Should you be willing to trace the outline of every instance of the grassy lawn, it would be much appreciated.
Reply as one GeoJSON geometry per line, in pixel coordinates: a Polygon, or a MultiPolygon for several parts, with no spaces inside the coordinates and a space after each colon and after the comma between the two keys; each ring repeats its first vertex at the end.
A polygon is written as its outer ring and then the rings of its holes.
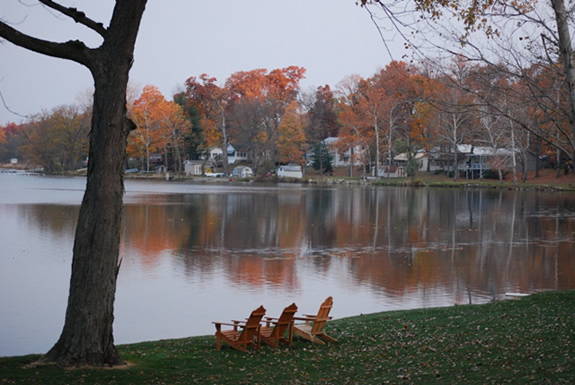
{"type": "Polygon", "coordinates": [[[63,369],[53,366],[30,366],[39,356],[0,357],[0,384],[326,384],[426,384],[430,383],[447,384],[575,384],[575,291],[539,293],[517,300],[501,301],[484,305],[470,305],[372,314],[330,321],[327,326],[328,334],[338,339],[338,343],[329,343],[324,346],[311,344],[296,337],[294,346],[277,348],[263,347],[261,351],[237,352],[226,345],[218,352],[215,347],[215,337],[207,336],[118,346],[122,355],[130,364],[124,368],[106,369],[63,369]]]}
{"type": "MultiPolygon", "coordinates": [[[[456,181],[451,177],[441,174],[437,174],[425,172],[418,172],[413,182],[409,177],[401,178],[382,178],[369,180],[371,184],[379,186],[411,186],[424,187],[469,188],[506,189],[549,190],[562,191],[575,191],[575,173],[571,172],[567,175],[561,174],[557,176],[556,171],[550,169],[540,170],[540,174],[537,178],[534,171],[529,172],[526,182],[519,181],[515,183],[511,175],[507,175],[502,184],[497,179],[465,179],[465,177],[461,177],[456,181]]],[[[357,172],[355,178],[349,178],[347,168],[338,168],[334,170],[333,176],[322,176],[315,170],[308,168],[306,170],[306,178],[313,180],[316,183],[350,182],[354,181],[358,182],[362,180],[361,173],[357,172]]]]}

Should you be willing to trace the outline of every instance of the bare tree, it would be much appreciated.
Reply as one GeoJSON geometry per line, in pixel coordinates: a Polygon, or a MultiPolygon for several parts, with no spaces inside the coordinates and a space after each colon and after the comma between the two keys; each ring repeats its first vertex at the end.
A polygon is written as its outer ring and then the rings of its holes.
{"type": "MultiPolygon", "coordinates": [[[[575,27],[574,8],[571,1],[561,0],[526,0],[522,1],[494,0],[416,0],[401,2],[378,0],[362,0],[361,4],[368,9],[382,36],[391,36],[380,31],[390,29],[403,37],[415,56],[437,59],[442,56],[461,56],[472,62],[500,70],[504,67],[507,77],[517,83],[522,83],[527,93],[522,95],[522,99],[528,98],[538,106],[538,114],[545,115],[550,124],[544,124],[544,129],[534,124],[531,118],[526,120],[524,115],[512,113],[518,109],[513,108],[499,113],[514,121],[516,126],[538,140],[555,148],[570,159],[575,161],[575,53],[571,33],[575,27]],[[549,83],[560,81],[560,93],[550,93],[542,87],[541,76],[547,76],[549,83]],[[544,72],[532,69],[546,67],[553,70],[544,72]]],[[[443,71],[438,65],[435,70],[443,71]]]]}
{"type": "Polygon", "coordinates": [[[89,146],[89,163],[86,189],[80,210],[75,236],[70,287],[64,326],[59,340],[41,360],[68,366],[111,366],[123,364],[115,346],[113,335],[114,303],[119,261],[120,228],[123,206],[125,152],[127,136],[134,125],[127,117],[126,96],[129,71],[133,62],[133,52],[141,19],[147,0],[116,1],[109,27],[90,19],[85,13],[73,8],[68,8],[50,0],[38,1],[53,12],[57,12],[94,31],[102,37],[102,44],[96,48],[89,48],[82,41],[52,42],[23,34],[4,21],[0,21],[0,36],[18,46],[41,54],[73,61],[87,67],[93,76],[95,88],[89,146]]]}
{"type": "Polygon", "coordinates": [[[328,84],[324,86],[318,86],[314,92],[302,96],[302,104],[307,113],[307,122],[308,120],[307,132],[308,142],[318,149],[318,154],[314,154],[318,161],[320,173],[321,176],[329,165],[324,165],[325,156],[320,155],[323,147],[325,150],[325,140],[329,137],[337,137],[339,126],[337,119],[335,100],[333,93],[328,84]]]}

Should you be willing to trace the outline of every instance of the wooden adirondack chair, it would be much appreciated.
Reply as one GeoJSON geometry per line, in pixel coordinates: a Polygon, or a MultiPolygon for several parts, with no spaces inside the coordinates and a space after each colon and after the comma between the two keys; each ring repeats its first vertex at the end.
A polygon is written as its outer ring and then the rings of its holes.
{"type": "Polygon", "coordinates": [[[294,320],[302,320],[306,322],[303,324],[298,324],[294,325],[294,333],[299,336],[315,343],[326,344],[321,339],[333,342],[337,342],[337,340],[327,335],[323,330],[327,321],[333,318],[328,316],[333,304],[333,300],[330,295],[321,305],[317,315],[305,315],[302,317],[294,317],[294,320]]]}
{"type": "Polygon", "coordinates": [[[264,326],[261,329],[261,337],[263,342],[271,346],[275,347],[279,346],[280,341],[289,345],[292,345],[293,335],[293,322],[294,316],[298,309],[294,302],[291,305],[285,308],[279,318],[266,317],[264,326]],[[285,338],[286,330],[288,333],[288,338],[285,338]]]}
{"type": "Polygon", "coordinates": [[[260,323],[267,310],[262,306],[261,306],[253,311],[250,316],[246,321],[239,321],[233,320],[232,323],[212,322],[215,324],[216,330],[217,349],[220,350],[222,341],[234,348],[241,351],[246,351],[248,345],[254,346],[255,348],[260,349],[261,340],[260,335],[261,326],[260,323]],[[222,325],[233,326],[233,329],[227,330],[221,330],[222,325]],[[257,343],[253,342],[255,337],[257,343]]]}

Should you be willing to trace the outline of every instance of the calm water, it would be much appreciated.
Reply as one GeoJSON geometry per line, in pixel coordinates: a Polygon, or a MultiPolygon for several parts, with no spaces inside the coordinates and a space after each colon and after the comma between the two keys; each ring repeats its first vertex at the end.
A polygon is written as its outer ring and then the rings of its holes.
{"type": "MultiPolygon", "coordinates": [[[[128,181],[121,253],[123,259],[117,290],[115,328],[116,343],[213,334],[212,321],[227,321],[247,316],[250,311],[262,304],[276,317],[284,307],[295,301],[302,313],[314,313],[326,296],[334,296],[334,318],[381,311],[468,303],[467,286],[471,289],[474,304],[490,301],[493,289],[499,298],[507,292],[530,292],[549,289],[575,289],[575,194],[451,189],[378,188],[363,186],[311,187],[294,184],[268,185],[214,183],[204,184],[128,181]]],[[[85,183],[84,178],[56,178],[0,174],[0,356],[46,352],[56,341],[63,325],[71,263],[74,228],[85,183]]]]}

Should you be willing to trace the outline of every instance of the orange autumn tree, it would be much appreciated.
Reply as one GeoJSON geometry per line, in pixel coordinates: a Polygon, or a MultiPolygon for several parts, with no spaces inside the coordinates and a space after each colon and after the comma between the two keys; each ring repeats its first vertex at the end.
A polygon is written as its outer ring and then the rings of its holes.
{"type": "Polygon", "coordinates": [[[0,137],[4,137],[0,141],[0,160],[7,163],[10,159],[14,158],[18,159],[22,157],[21,150],[22,143],[24,140],[24,134],[22,130],[22,125],[18,125],[14,122],[10,122],[0,127],[0,137]]]}
{"type": "Polygon", "coordinates": [[[168,167],[170,154],[174,160],[172,168],[175,171],[181,171],[183,163],[183,157],[184,139],[191,129],[190,123],[186,119],[181,106],[174,102],[166,100],[157,87],[149,85],[144,87],[141,97],[134,102],[131,111],[131,116],[137,127],[129,137],[127,150],[129,155],[140,157],[146,165],[146,171],[150,171],[150,158],[153,153],[161,153],[168,167]]]}
{"type": "Polygon", "coordinates": [[[369,166],[374,175],[388,176],[396,152],[405,152],[411,161],[419,150],[428,147],[428,122],[434,113],[428,100],[430,86],[427,78],[418,73],[418,69],[403,62],[394,61],[368,79],[363,79],[358,76],[347,78],[338,84],[338,118],[341,125],[338,144],[339,150],[344,151],[355,148],[363,148],[360,154],[354,154],[357,159],[363,158],[364,170],[369,166]],[[386,172],[381,172],[380,168],[381,164],[387,164],[386,172]]]}
{"type": "Polygon", "coordinates": [[[6,143],[6,136],[4,127],[1,124],[0,127],[0,145],[2,145],[6,143]]]}
{"type": "Polygon", "coordinates": [[[340,154],[350,150],[350,165],[349,176],[353,176],[354,165],[359,162],[363,167],[363,174],[365,175],[370,162],[369,143],[371,137],[371,133],[366,131],[367,126],[364,117],[359,108],[359,102],[360,98],[359,89],[360,84],[365,80],[358,75],[351,75],[342,80],[337,86],[337,114],[340,127],[336,146],[340,154]],[[360,148],[360,152],[355,150],[360,148]]]}
{"type": "Polygon", "coordinates": [[[280,162],[285,163],[295,163],[302,166],[306,163],[304,157],[307,146],[306,136],[305,135],[303,118],[299,111],[299,107],[297,101],[293,100],[288,106],[285,111],[279,127],[278,149],[280,162]]]}
{"type": "Polygon", "coordinates": [[[405,153],[407,158],[407,174],[413,177],[417,169],[415,162],[415,157],[418,151],[425,147],[427,129],[425,115],[431,111],[428,107],[426,88],[427,81],[425,77],[418,74],[418,69],[401,61],[393,61],[373,77],[373,81],[376,87],[385,90],[386,100],[386,117],[384,124],[386,161],[389,168],[393,163],[393,159],[397,152],[405,153]]]}
{"type": "Polygon", "coordinates": [[[279,126],[287,106],[296,98],[299,90],[299,83],[306,71],[303,67],[292,66],[281,69],[276,69],[269,72],[263,68],[250,71],[242,71],[232,74],[226,82],[226,88],[231,92],[231,100],[230,117],[233,128],[234,143],[252,155],[255,170],[261,167],[270,168],[279,160],[278,144],[279,132],[279,126]]]}
{"type": "Polygon", "coordinates": [[[186,87],[186,95],[188,99],[188,103],[193,105],[200,115],[200,126],[204,135],[204,139],[207,148],[220,146],[222,150],[222,157],[223,171],[225,175],[229,175],[228,166],[228,154],[227,150],[230,140],[229,126],[227,112],[230,101],[230,93],[227,87],[216,85],[217,79],[206,74],[201,74],[199,79],[193,76],[187,79],[185,83],[186,87]]]}
{"type": "Polygon", "coordinates": [[[29,118],[26,123],[22,125],[21,131],[25,140],[21,148],[30,160],[43,167],[49,172],[74,170],[81,167],[81,163],[86,154],[87,140],[89,129],[89,124],[87,115],[74,106],[61,106],[50,111],[46,111],[29,118]]]}
{"type": "Polygon", "coordinates": [[[149,85],[144,87],[140,97],[134,102],[130,111],[130,116],[136,125],[136,129],[132,131],[128,139],[127,154],[132,157],[138,156],[145,165],[145,171],[150,172],[150,158],[151,154],[158,151],[161,147],[158,142],[157,138],[159,129],[156,112],[157,106],[165,99],[157,87],[149,85]]]}
{"type": "Polygon", "coordinates": [[[359,83],[359,95],[358,99],[357,110],[364,124],[366,138],[370,148],[372,157],[370,160],[370,170],[374,170],[373,175],[377,177],[380,176],[380,164],[382,160],[381,154],[382,138],[385,134],[385,127],[392,102],[383,88],[378,87],[373,81],[373,79],[367,79],[359,83]]]}
{"type": "Polygon", "coordinates": [[[165,157],[171,153],[174,162],[173,171],[182,172],[185,139],[191,131],[191,125],[190,121],[186,119],[182,106],[172,101],[166,100],[158,106],[158,117],[162,140],[160,141],[164,146],[165,157]]]}

